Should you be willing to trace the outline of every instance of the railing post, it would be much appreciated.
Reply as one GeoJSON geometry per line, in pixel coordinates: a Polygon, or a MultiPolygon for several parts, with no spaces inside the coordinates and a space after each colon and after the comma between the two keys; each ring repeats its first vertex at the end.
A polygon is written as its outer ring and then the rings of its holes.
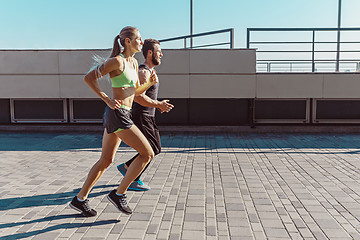
{"type": "Polygon", "coordinates": [[[184,39],[184,48],[187,48],[186,43],[187,45],[186,40],[186,36],[184,39]]]}
{"type": "Polygon", "coordinates": [[[230,33],[230,48],[233,49],[234,47],[234,28],[231,28],[230,33]]]}
{"type": "Polygon", "coordinates": [[[315,30],[313,30],[312,43],[312,72],[315,72],[315,30]]]}
{"type": "Polygon", "coordinates": [[[246,44],[247,48],[250,48],[250,31],[251,30],[247,29],[247,46],[246,44]]]}
{"type": "Polygon", "coordinates": [[[190,48],[193,48],[193,36],[192,38],[193,32],[193,0],[190,0],[190,36],[191,34],[190,43],[190,48]]]}
{"type": "Polygon", "coordinates": [[[340,35],[341,19],[341,0],[339,0],[338,7],[338,22],[337,39],[337,47],[336,64],[336,72],[339,72],[339,67],[340,63],[339,65],[340,57],[340,35]]]}

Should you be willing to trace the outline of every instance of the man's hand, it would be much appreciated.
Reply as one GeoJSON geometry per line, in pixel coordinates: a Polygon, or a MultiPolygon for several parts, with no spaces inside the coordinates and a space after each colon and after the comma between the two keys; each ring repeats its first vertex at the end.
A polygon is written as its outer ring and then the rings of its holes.
{"type": "Polygon", "coordinates": [[[169,103],[168,104],[169,100],[163,100],[160,102],[160,106],[158,108],[161,113],[165,112],[169,112],[173,107],[174,109],[174,105],[173,105],[169,103]]]}

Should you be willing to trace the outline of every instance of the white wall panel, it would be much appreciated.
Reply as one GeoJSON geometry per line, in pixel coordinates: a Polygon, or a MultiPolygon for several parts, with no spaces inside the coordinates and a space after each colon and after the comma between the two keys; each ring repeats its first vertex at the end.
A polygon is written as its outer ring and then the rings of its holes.
{"type": "MultiPolygon", "coordinates": [[[[99,98],[88,86],[83,80],[83,75],[64,75],[60,76],[60,94],[61,98],[99,98]]],[[[111,85],[106,78],[105,78],[98,81],[99,83],[100,88],[110,97],[112,96],[111,85]]]]}
{"type": "Polygon", "coordinates": [[[257,78],[256,97],[259,98],[321,98],[323,95],[323,74],[257,74],[257,78]]]}
{"type": "Polygon", "coordinates": [[[158,97],[161,98],[189,98],[190,96],[189,88],[190,84],[190,80],[189,75],[159,75],[159,83],[160,81],[159,93],[158,97]]]}
{"type": "Polygon", "coordinates": [[[255,73],[256,69],[256,59],[255,50],[243,49],[225,49],[209,50],[204,49],[200,50],[190,50],[190,73],[251,73],[255,73]]]}
{"type": "Polygon", "coordinates": [[[190,98],[255,98],[255,87],[256,75],[190,75],[190,98]]]}
{"type": "Polygon", "coordinates": [[[58,51],[13,51],[0,51],[0,73],[3,74],[58,74],[58,51]]]}
{"type": "Polygon", "coordinates": [[[335,73],[333,74],[325,74],[324,77],[324,98],[360,98],[360,74],[341,74],[335,73]]]}
{"type": "Polygon", "coordinates": [[[60,51],[59,54],[59,70],[60,74],[86,74],[92,66],[93,62],[94,62],[93,58],[92,58],[94,54],[96,54],[102,57],[106,58],[110,55],[110,51],[106,50],[86,50],[82,51],[60,51]]]}
{"type": "Polygon", "coordinates": [[[59,76],[55,75],[0,75],[0,98],[60,98],[59,80],[59,76]]]}
{"type": "MultiPolygon", "coordinates": [[[[162,62],[160,66],[156,67],[157,72],[163,74],[184,74],[184,73],[188,74],[190,71],[189,59],[190,57],[190,50],[185,49],[183,50],[163,50],[163,53],[162,62]]],[[[143,63],[139,61],[139,64],[143,63]]]]}

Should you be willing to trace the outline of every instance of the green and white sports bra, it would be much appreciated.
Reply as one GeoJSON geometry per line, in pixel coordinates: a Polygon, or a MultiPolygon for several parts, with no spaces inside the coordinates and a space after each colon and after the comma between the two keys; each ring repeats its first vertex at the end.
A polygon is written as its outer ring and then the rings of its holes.
{"type": "MultiPolygon", "coordinates": [[[[128,87],[136,87],[138,80],[138,74],[137,70],[131,67],[130,63],[125,60],[124,61],[124,69],[122,73],[122,74],[119,75],[112,78],[111,79],[112,86],[113,88],[128,87]]],[[[120,56],[124,58],[124,57],[121,53],[120,56]]]]}

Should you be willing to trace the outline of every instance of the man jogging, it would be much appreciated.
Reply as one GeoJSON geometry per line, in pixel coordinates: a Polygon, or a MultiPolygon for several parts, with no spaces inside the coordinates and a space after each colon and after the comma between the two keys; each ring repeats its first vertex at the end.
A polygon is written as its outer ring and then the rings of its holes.
{"type": "MultiPolygon", "coordinates": [[[[157,98],[159,86],[159,82],[158,82],[141,95],[135,97],[132,112],[132,119],[134,123],[141,131],[150,143],[155,155],[159,154],[161,150],[161,145],[159,132],[155,120],[155,115],[156,107],[161,113],[165,112],[169,112],[174,106],[167,100],[158,101],[157,98]]],[[[143,64],[139,66],[139,78],[140,84],[143,84],[149,77],[153,73],[155,73],[154,67],[160,65],[161,63],[162,52],[160,46],[160,42],[154,39],[145,39],[142,50],[145,60],[143,64]]],[[[146,191],[151,188],[145,184],[139,179],[148,166],[148,164],[135,180],[129,186],[128,190],[139,191],[146,191]]],[[[130,160],[117,166],[118,169],[123,176],[125,176],[127,169],[133,161],[138,155],[138,153],[130,160]]]]}

